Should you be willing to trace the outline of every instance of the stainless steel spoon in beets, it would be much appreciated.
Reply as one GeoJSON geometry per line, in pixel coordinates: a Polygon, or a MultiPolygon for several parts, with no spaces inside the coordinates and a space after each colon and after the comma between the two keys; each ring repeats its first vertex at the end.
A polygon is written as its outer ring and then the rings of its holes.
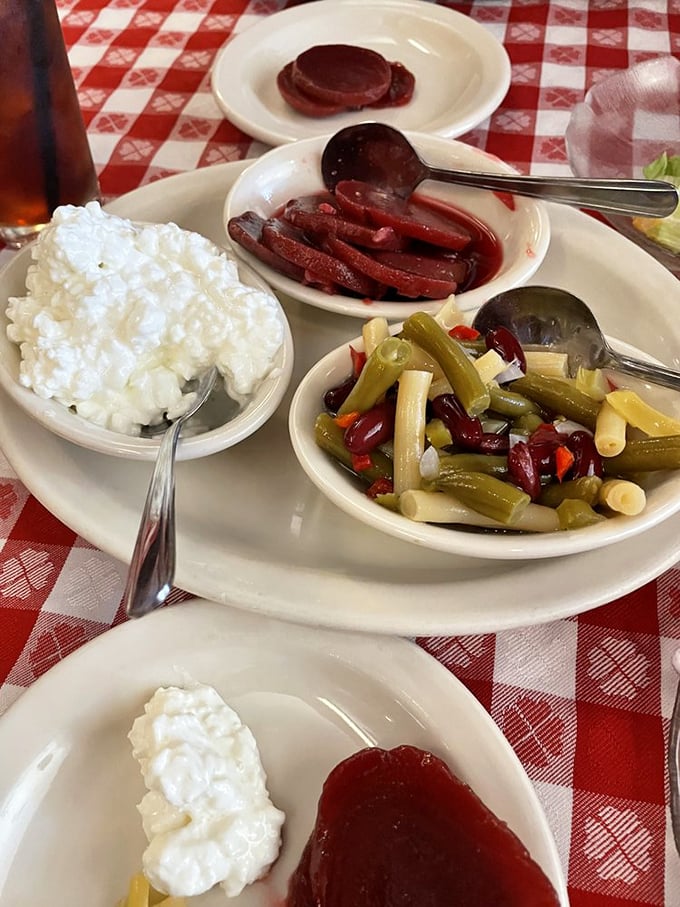
{"type": "Polygon", "coordinates": [[[678,203],[677,189],[667,182],[655,180],[617,180],[536,177],[445,169],[431,166],[421,159],[404,134],[386,124],[368,122],[344,128],[330,138],[323,152],[321,166],[324,184],[331,190],[342,180],[356,180],[369,183],[377,188],[388,189],[406,199],[423,180],[429,179],[503,192],[615,213],[661,217],[673,213],[678,203]]]}

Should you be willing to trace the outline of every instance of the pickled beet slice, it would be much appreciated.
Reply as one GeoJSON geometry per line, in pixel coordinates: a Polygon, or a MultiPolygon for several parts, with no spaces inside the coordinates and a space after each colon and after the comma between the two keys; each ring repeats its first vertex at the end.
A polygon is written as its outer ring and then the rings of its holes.
{"type": "Polygon", "coordinates": [[[558,907],[559,899],[553,885],[519,839],[440,758],[416,747],[405,745],[389,750],[373,747],[355,753],[335,767],[323,785],[314,827],[289,885],[286,907],[473,907],[558,907]]]}
{"type": "Polygon", "coordinates": [[[355,222],[344,217],[339,211],[337,203],[331,193],[320,193],[291,200],[286,205],[281,216],[304,231],[311,239],[322,239],[331,233],[346,241],[364,247],[389,250],[398,250],[404,248],[406,241],[390,227],[380,227],[376,228],[355,222]]]}
{"type": "Polygon", "coordinates": [[[326,104],[335,104],[347,107],[361,107],[377,100],[388,92],[392,79],[392,69],[387,60],[379,53],[362,47],[344,44],[315,45],[299,55],[292,65],[292,79],[295,87],[305,94],[326,104]]]}
{"type": "Polygon", "coordinates": [[[229,235],[232,239],[265,264],[295,281],[302,282],[305,275],[304,269],[279,255],[263,244],[262,235],[265,219],[260,216],[253,211],[247,211],[242,214],[230,219],[227,226],[229,235]]]}
{"type": "Polygon", "coordinates": [[[288,104],[300,113],[307,116],[320,118],[330,116],[346,110],[346,106],[342,104],[324,102],[309,96],[297,87],[293,79],[293,61],[284,67],[277,75],[277,86],[281,95],[288,104]]]}
{"type": "Polygon", "coordinates": [[[402,64],[398,62],[391,62],[391,80],[390,85],[386,93],[376,101],[366,106],[376,109],[391,107],[403,106],[411,101],[415,88],[415,76],[402,64]]]}
{"type": "Polygon", "coordinates": [[[444,255],[440,256],[435,253],[431,255],[400,251],[388,251],[376,250],[372,252],[372,257],[387,267],[396,268],[432,279],[450,281],[457,285],[465,282],[469,272],[469,264],[465,261],[444,255]]]}
{"type": "Polygon", "coordinates": [[[385,265],[369,254],[365,253],[334,236],[328,236],[327,247],[331,253],[355,270],[364,274],[378,282],[393,288],[401,295],[411,298],[423,297],[427,298],[440,299],[454,293],[457,285],[455,281],[443,280],[412,273],[385,265]]]}
{"type": "Polygon", "coordinates": [[[300,267],[362,296],[376,298],[382,289],[375,280],[358,271],[344,261],[316,248],[308,242],[302,231],[281,218],[270,218],[265,222],[262,232],[262,241],[270,249],[277,254],[300,267]]]}
{"type": "Polygon", "coordinates": [[[451,208],[448,216],[443,205],[435,209],[413,197],[405,200],[390,192],[356,180],[342,180],[335,187],[335,197],[341,209],[349,215],[361,221],[394,228],[399,234],[449,249],[461,250],[468,246],[472,238],[470,232],[455,219],[455,210],[451,208]]]}

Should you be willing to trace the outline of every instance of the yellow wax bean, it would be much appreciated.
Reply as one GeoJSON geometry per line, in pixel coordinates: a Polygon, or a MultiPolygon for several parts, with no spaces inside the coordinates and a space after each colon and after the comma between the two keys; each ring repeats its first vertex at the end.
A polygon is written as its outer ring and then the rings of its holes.
{"type": "Polygon", "coordinates": [[[620,389],[607,394],[606,401],[632,426],[638,428],[650,437],[680,435],[680,421],[661,412],[643,401],[635,391],[624,389],[620,389]]]}

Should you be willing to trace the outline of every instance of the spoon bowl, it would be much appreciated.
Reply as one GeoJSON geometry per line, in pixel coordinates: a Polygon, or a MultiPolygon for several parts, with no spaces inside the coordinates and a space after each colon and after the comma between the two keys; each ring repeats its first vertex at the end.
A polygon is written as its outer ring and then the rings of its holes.
{"type": "Polygon", "coordinates": [[[161,606],[171,591],[175,570],[175,463],[177,446],[182,429],[186,423],[208,399],[217,378],[218,369],[214,366],[197,378],[197,385],[194,399],[186,411],[171,423],[162,438],[149,486],[131,561],[124,594],[125,609],[128,617],[140,617],[161,606]]]}
{"type": "Polygon", "coordinates": [[[547,346],[567,353],[570,373],[574,376],[579,366],[587,369],[610,368],[674,390],[680,390],[680,372],[635,358],[614,350],[607,341],[589,307],[580,299],[571,293],[561,289],[542,286],[522,286],[500,293],[481,306],[473,320],[473,326],[483,334],[495,326],[503,326],[512,331],[523,344],[547,346]]]}
{"type": "Polygon", "coordinates": [[[342,180],[356,180],[369,183],[375,187],[391,190],[405,199],[426,179],[503,192],[615,213],[661,217],[671,214],[679,203],[677,189],[667,182],[655,180],[616,180],[536,177],[457,170],[431,166],[422,159],[403,133],[383,123],[367,122],[344,128],[330,138],[323,152],[321,166],[324,184],[331,190],[342,180]]]}

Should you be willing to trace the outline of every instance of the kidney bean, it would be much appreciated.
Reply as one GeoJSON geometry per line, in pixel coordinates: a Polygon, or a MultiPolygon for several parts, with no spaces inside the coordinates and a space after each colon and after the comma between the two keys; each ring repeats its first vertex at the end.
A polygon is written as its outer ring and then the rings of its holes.
{"type": "Polygon", "coordinates": [[[332,413],[337,413],[340,407],[345,401],[358,379],[353,376],[349,376],[344,382],[337,386],[328,390],[325,394],[323,399],[325,408],[332,413]]]}
{"type": "Polygon", "coordinates": [[[520,441],[515,443],[508,453],[508,475],[511,480],[530,496],[532,500],[536,500],[541,493],[541,485],[539,472],[527,442],[520,441]]]}
{"type": "Polygon", "coordinates": [[[490,432],[484,432],[478,448],[481,453],[503,453],[509,450],[509,439],[507,435],[490,432]]]}
{"type": "Polygon", "coordinates": [[[494,349],[506,362],[510,363],[516,360],[524,373],[526,373],[526,360],[524,352],[518,339],[509,329],[503,326],[498,326],[491,329],[485,334],[484,338],[487,349],[494,349]]]}
{"type": "Polygon", "coordinates": [[[556,469],[555,460],[555,451],[564,441],[553,425],[545,423],[541,425],[530,434],[528,444],[532,458],[540,475],[553,475],[556,469]]]}
{"type": "Polygon", "coordinates": [[[477,449],[482,441],[483,433],[482,424],[479,418],[468,416],[462,405],[453,393],[439,395],[432,400],[432,408],[435,416],[442,420],[450,432],[454,442],[471,449],[477,449]]]}
{"type": "Polygon", "coordinates": [[[346,429],[344,436],[344,445],[351,453],[360,455],[369,453],[381,444],[393,438],[396,406],[394,400],[385,400],[361,415],[346,429]]]}
{"type": "Polygon", "coordinates": [[[592,435],[588,431],[578,430],[567,436],[565,443],[574,456],[574,462],[571,469],[571,477],[575,479],[594,475],[602,478],[603,472],[602,460],[596,448],[592,435]]]}

